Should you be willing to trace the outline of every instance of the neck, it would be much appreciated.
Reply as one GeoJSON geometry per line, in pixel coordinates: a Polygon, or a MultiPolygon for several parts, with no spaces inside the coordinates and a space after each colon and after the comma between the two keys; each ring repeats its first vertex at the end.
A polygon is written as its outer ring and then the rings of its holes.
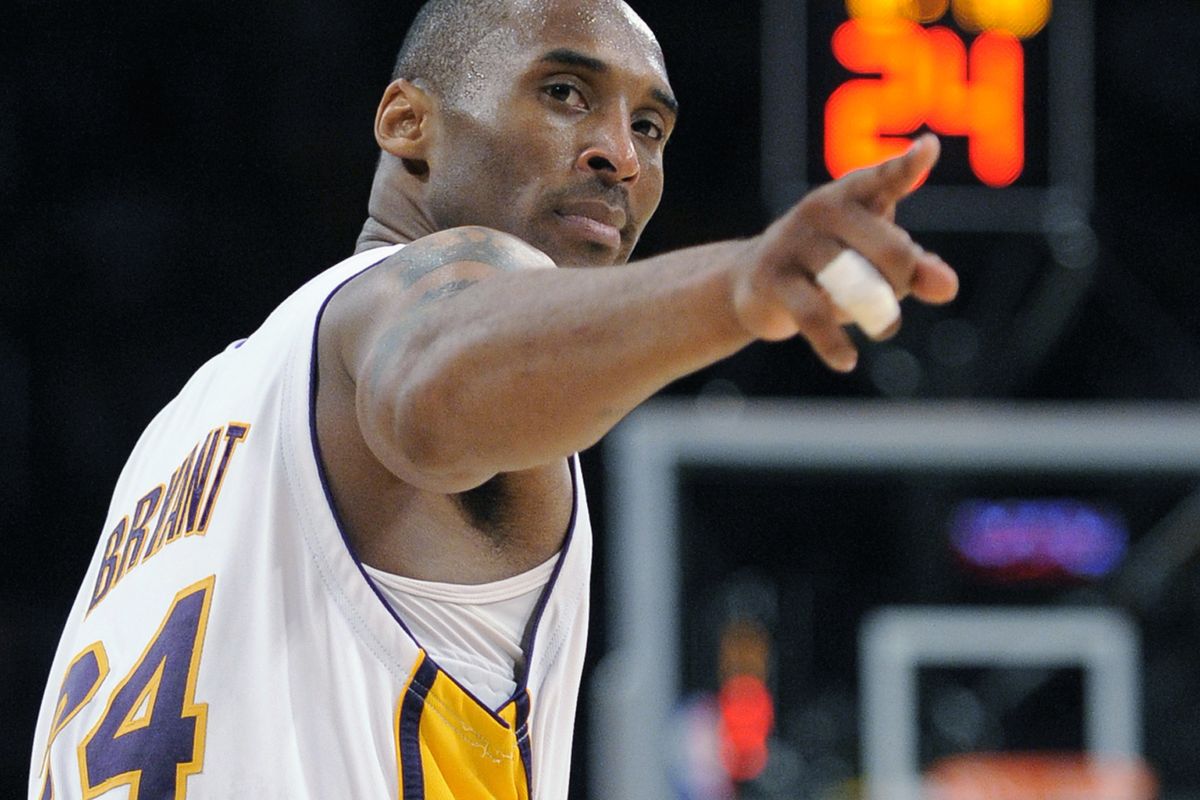
{"type": "Polygon", "coordinates": [[[365,222],[356,242],[355,253],[400,243],[407,243],[419,238],[422,234],[415,235],[381,221],[372,215],[365,222]]]}
{"type": "Polygon", "coordinates": [[[389,158],[386,154],[375,174],[368,206],[368,217],[357,240],[355,253],[375,248],[414,241],[436,231],[437,227],[414,196],[414,192],[406,191],[405,180],[415,180],[389,158]]]}

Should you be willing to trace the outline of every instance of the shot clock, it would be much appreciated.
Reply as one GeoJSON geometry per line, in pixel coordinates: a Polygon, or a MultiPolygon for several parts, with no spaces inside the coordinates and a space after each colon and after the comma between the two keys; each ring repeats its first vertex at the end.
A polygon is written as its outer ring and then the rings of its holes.
{"type": "Polygon", "coordinates": [[[1092,187],[1092,85],[1091,4],[1085,0],[766,0],[763,11],[763,183],[769,207],[778,214],[814,186],[903,152],[918,133],[931,130],[942,139],[943,156],[923,189],[901,207],[901,222],[916,230],[994,232],[1043,232],[1053,207],[1065,205],[1084,215],[1090,206],[1092,187]]]}

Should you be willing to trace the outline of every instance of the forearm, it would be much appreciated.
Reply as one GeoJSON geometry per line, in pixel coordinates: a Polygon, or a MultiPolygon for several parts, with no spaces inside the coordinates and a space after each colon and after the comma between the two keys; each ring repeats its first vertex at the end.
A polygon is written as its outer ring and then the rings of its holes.
{"type": "Polygon", "coordinates": [[[372,373],[359,381],[359,413],[362,424],[388,428],[379,433],[403,444],[403,463],[395,471],[417,468],[425,479],[447,491],[466,490],[496,474],[538,466],[590,446],[638,404],[671,381],[725,357],[752,340],[733,311],[731,271],[746,243],[727,242],[680,251],[620,267],[517,271],[488,278],[412,318],[398,348],[372,354],[372,373]],[[384,418],[363,418],[385,409],[384,418]]]}
{"type": "MultiPolygon", "coordinates": [[[[454,492],[473,488],[497,474],[539,466],[593,444],[625,414],[668,382],[727,356],[755,338],[775,340],[801,335],[828,366],[841,372],[854,369],[858,351],[843,325],[851,319],[817,283],[818,275],[848,247],[865,257],[900,299],[908,295],[928,304],[950,302],[958,288],[957,275],[939,257],[925,251],[891,221],[896,203],[910,192],[937,159],[937,140],[926,135],[904,155],[814,190],[755,238],[683,250],[617,268],[555,269],[546,256],[513,236],[482,228],[450,229],[421,238],[401,251],[398,273],[373,271],[395,282],[375,281],[358,302],[333,303],[344,310],[336,324],[343,361],[355,384],[358,418],[365,440],[380,461],[401,479],[432,491],[454,492]]],[[[886,339],[895,326],[874,335],[886,339]]]]}

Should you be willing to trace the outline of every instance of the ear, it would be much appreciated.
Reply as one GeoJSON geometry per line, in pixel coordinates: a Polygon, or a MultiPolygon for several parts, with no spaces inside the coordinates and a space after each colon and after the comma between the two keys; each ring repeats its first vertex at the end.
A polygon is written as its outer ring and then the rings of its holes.
{"type": "Polygon", "coordinates": [[[434,106],[434,98],[421,88],[406,79],[399,79],[392,82],[386,89],[378,107],[375,122],[375,137],[382,150],[400,159],[409,171],[415,174],[423,174],[428,171],[427,157],[430,144],[431,123],[434,106]]]}

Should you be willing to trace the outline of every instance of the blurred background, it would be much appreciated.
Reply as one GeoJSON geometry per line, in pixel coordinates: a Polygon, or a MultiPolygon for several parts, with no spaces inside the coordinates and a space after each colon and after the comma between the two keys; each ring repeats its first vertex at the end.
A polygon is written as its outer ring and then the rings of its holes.
{"type": "MultiPolygon", "coordinates": [[[[78,3],[12,0],[0,26],[0,459],[0,528],[8,551],[0,583],[0,715],[0,795],[23,794],[35,716],[59,632],[104,522],[111,485],[142,428],[208,356],[248,333],[296,286],[353,251],[377,155],[370,123],[415,2],[78,3]]],[[[805,188],[838,173],[838,141],[852,154],[921,127],[943,132],[946,156],[908,217],[920,241],[960,269],[964,292],[950,308],[912,311],[895,341],[869,348],[852,376],[824,371],[801,342],[754,346],[664,392],[686,406],[782,398],[828,402],[952,402],[960,409],[1111,400],[1151,409],[1200,396],[1200,157],[1200,1],[1157,0],[1046,3],[1043,24],[999,42],[998,69],[1022,59],[1020,162],[1000,143],[995,164],[972,149],[1004,122],[979,130],[963,107],[899,102],[873,131],[833,126],[826,105],[849,80],[877,81],[870,61],[920,49],[936,25],[955,35],[965,56],[1006,21],[988,18],[988,2],[905,2],[909,38],[832,46],[844,22],[885,2],[633,3],[661,40],[683,117],[668,150],[666,196],[638,251],[642,254],[756,232],[805,188]]],[[[680,797],[860,797],[859,633],[870,610],[889,605],[1116,608],[1139,632],[1145,766],[1162,799],[1200,798],[1200,524],[1189,502],[1200,475],[1077,472],[1049,477],[1016,469],[952,476],[884,469],[852,482],[841,472],[718,467],[692,469],[677,491],[688,547],[677,566],[693,602],[678,619],[680,712],[716,754],[710,779],[675,782],[680,797]],[[1170,532],[1172,566],[1130,589],[1123,571],[1170,532]]],[[[980,666],[920,671],[920,764],[931,771],[971,752],[1076,752],[1084,746],[1086,668],[995,670],[980,666]]],[[[610,513],[610,445],[585,455],[598,540],[589,677],[611,646],[610,513]]],[[[572,796],[586,798],[596,782],[589,698],[581,710],[572,796]]],[[[981,85],[973,65],[950,89],[981,85]]],[[[1001,75],[991,97],[1013,99],[1001,75]]]]}

